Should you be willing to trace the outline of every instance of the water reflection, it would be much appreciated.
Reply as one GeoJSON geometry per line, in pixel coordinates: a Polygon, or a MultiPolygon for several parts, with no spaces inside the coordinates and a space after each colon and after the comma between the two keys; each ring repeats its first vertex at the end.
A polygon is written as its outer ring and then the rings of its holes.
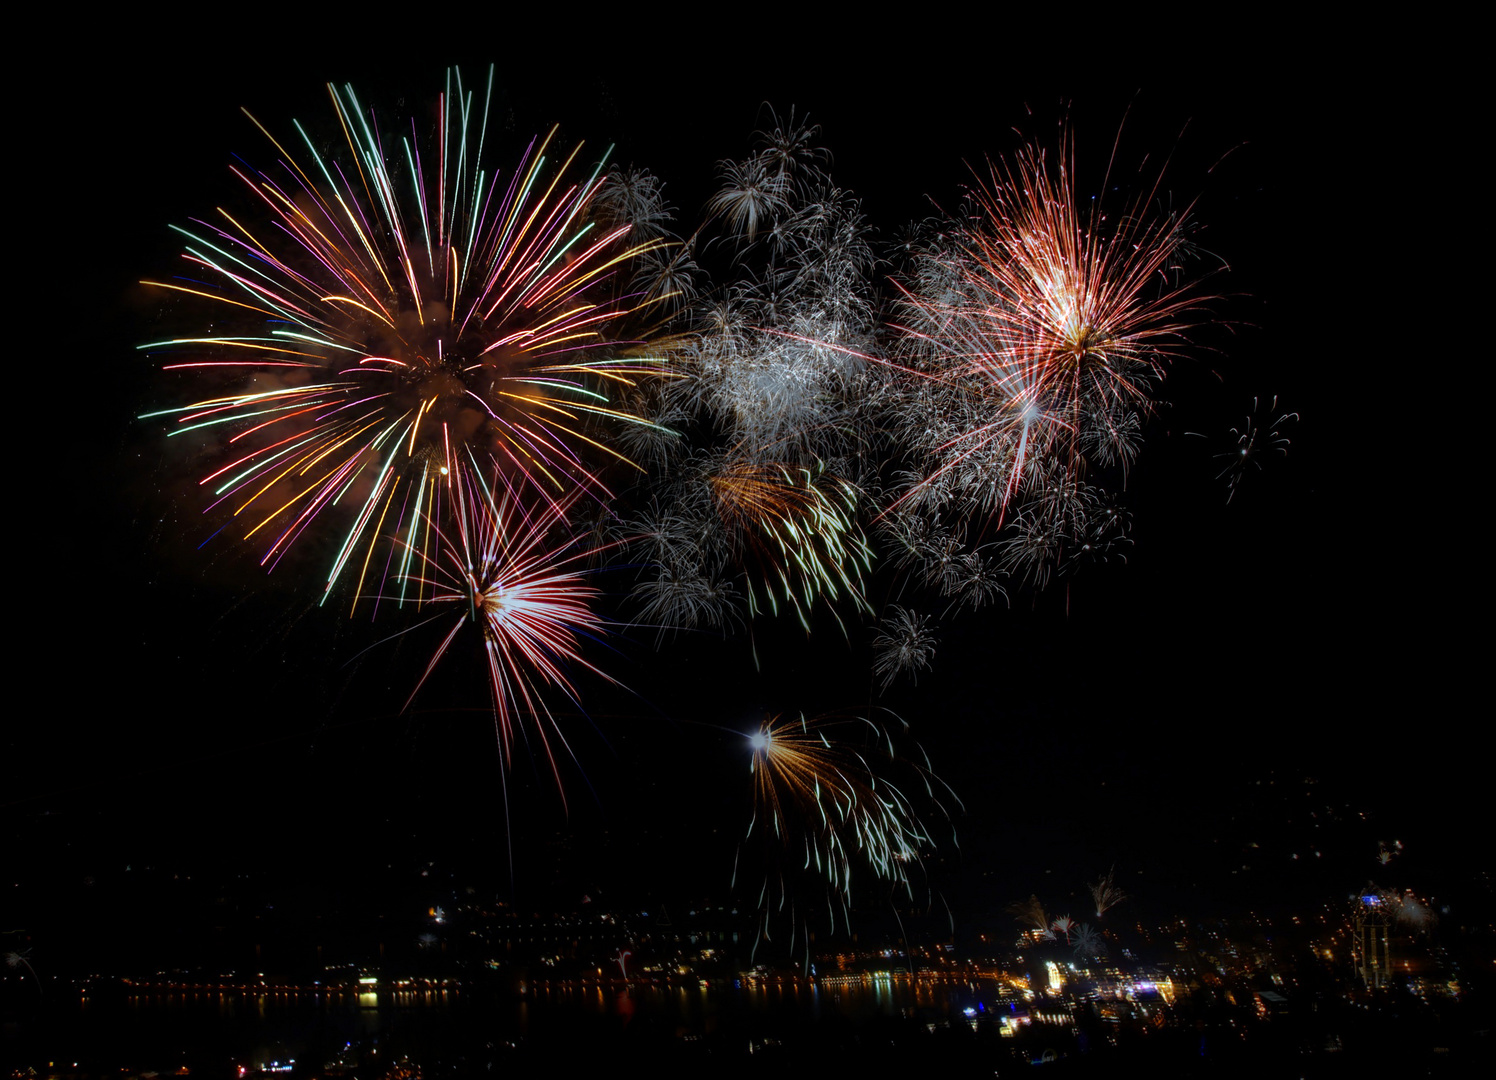
{"type": "Polygon", "coordinates": [[[795,980],[723,980],[706,986],[599,980],[582,983],[528,984],[525,993],[428,987],[328,988],[277,991],[189,990],[56,1001],[14,1040],[8,1035],[0,1057],[48,1060],[82,1044],[156,1055],[167,1045],[215,1055],[268,1055],[266,1059],[310,1059],[362,1040],[378,1038],[381,1056],[397,1044],[413,1057],[437,1058],[450,1051],[449,1043],[475,1040],[480,1047],[530,1038],[568,1040],[608,1038],[639,1026],[691,1038],[746,1031],[758,1037],[788,1033],[837,1017],[860,1022],[925,1013],[959,1019],[964,1007],[993,1006],[999,998],[995,982],[916,983],[904,978],[827,978],[821,984],[795,980]]]}

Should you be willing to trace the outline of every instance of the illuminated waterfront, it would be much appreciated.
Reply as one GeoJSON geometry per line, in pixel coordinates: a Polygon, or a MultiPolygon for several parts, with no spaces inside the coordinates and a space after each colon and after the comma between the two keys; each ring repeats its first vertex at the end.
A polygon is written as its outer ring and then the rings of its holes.
{"type": "Polygon", "coordinates": [[[912,984],[906,972],[875,977],[835,977],[825,985],[789,976],[757,980],[720,980],[717,985],[625,983],[620,980],[552,980],[517,994],[451,986],[357,988],[233,985],[168,988],[167,983],[104,983],[69,998],[58,992],[45,1006],[7,1014],[3,1046],[7,1063],[78,1062],[81,1075],[103,1074],[119,1067],[166,1072],[186,1065],[194,1075],[220,1075],[227,1066],[254,1068],[295,1060],[303,1069],[378,1054],[427,1062],[473,1061],[488,1055],[519,1054],[526,1046],[560,1048],[585,1043],[598,1049],[655,1040],[684,1050],[727,1043],[735,1047],[777,1045],[825,1025],[863,1027],[903,1022],[944,1023],[983,1003],[996,1004],[1003,992],[997,982],[936,977],[912,984]]]}

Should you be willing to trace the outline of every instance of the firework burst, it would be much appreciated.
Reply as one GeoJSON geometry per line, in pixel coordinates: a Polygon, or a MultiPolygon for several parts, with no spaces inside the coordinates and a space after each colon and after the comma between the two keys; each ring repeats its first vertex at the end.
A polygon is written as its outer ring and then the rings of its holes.
{"type": "Polygon", "coordinates": [[[762,599],[748,576],[750,611],[756,614],[764,603],[778,615],[780,600],[795,611],[803,627],[809,632],[809,611],[818,597],[850,596],[861,608],[866,606],[862,598],[862,575],[871,568],[871,552],[856,524],[857,491],[850,483],[809,468],[792,470],[784,466],[739,460],[728,462],[708,478],[720,516],[756,555],[766,582],[762,599]]]}
{"type": "Polygon", "coordinates": [[[557,750],[572,756],[565,735],[542,695],[544,686],[556,687],[579,708],[578,695],[568,672],[583,668],[610,682],[614,680],[580,655],[581,640],[601,636],[604,624],[591,605],[597,591],[585,582],[585,562],[592,552],[579,549],[565,518],[571,500],[530,511],[506,493],[495,499],[492,489],[468,476],[448,479],[451,524],[425,523],[434,533],[432,541],[410,550],[410,566],[391,578],[401,591],[390,600],[419,595],[422,604],[457,613],[407,701],[408,708],[466,626],[475,627],[484,649],[497,733],[506,768],[511,765],[518,737],[529,743],[532,732],[560,790],[561,782],[557,750]]]}
{"type": "Polygon", "coordinates": [[[1115,867],[1111,867],[1106,874],[1088,887],[1095,905],[1096,914],[1099,919],[1111,908],[1127,898],[1127,893],[1115,884],[1115,867]]]}
{"type": "Polygon", "coordinates": [[[881,687],[885,692],[897,676],[908,672],[917,684],[918,672],[929,667],[934,655],[937,640],[929,628],[930,618],[899,605],[892,605],[873,641],[876,657],[873,667],[874,674],[881,677],[881,687]]]}
{"type": "Polygon", "coordinates": [[[921,765],[897,754],[890,732],[867,719],[825,717],[809,720],[799,716],[769,718],[750,736],[755,812],[747,837],[759,836],[770,850],[770,869],[759,898],[766,938],[771,911],[793,904],[802,887],[812,882],[825,891],[832,928],[839,907],[846,919],[853,892],[853,876],[857,868],[913,897],[910,869],[920,864],[922,852],[934,847],[933,835],[915,808],[921,802],[946,816],[937,789],[949,796],[949,789],[933,775],[926,758],[921,765]],[[902,772],[911,778],[900,785],[893,778],[902,772]]]}
{"type": "Polygon", "coordinates": [[[1111,448],[1118,459],[1129,460],[1133,416],[1148,407],[1151,388],[1199,318],[1201,299],[1192,281],[1179,282],[1180,261],[1188,249],[1184,215],[1154,214],[1148,208],[1157,188],[1112,221],[1095,204],[1084,214],[1077,206],[1073,142],[1066,139],[1055,158],[1030,146],[1008,165],[992,165],[989,179],[971,190],[971,212],[952,246],[932,255],[947,265],[932,277],[945,284],[933,297],[905,289],[913,336],[934,360],[933,378],[975,396],[980,421],[957,432],[941,447],[945,459],[924,483],[932,483],[967,459],[999,448],[1004,470],[1001,501],[1005,506],[1022,485],[1027,461],[1060,451],[1074,461],[1087,441],[1111,448]]]}
{"type": "Polygon", "coordinates": [[[1099,198],[1084,209],[1077,198],[1073,140],[1064,135],[1058,154],[1029,147],[977,180],[959,219],[922,223],[903,247],[911,262],[900,284],[900,342],[889,367],[906,385],[886,424],[909,466],[899,472],[885,517],[927,518],[929,534],[950,541],[917,556],[945,592],[971,607],[1002,594],[994,570],[1040,588],[1078,558],[1105,558],[1125,541],[1126,518],[1088,476],[1096,470],[1127,469],[1137,455],[1143,425],[1169,361],[1182,354],[1207,298],[1181,268],[1193,249],[1188,238],[1188,208],[1178,214],[1154,209],[1160,193],[1157,179],[1117,216],[1105,211],[1099,198]],[[976,589],[960,588],[949,572],[968,558],[976,589]],[[979,556],[990,547],[996,566],[979,556]]]}
{"type": "Polygon", "coordinates": [[[1042,904],[1034,893],[1026,900],[1016,901],[1008,905],[1006,910],[1014,915],[1015,919],[1029,931],[1045,932],[1049,930],[1049,918],[1042,904]]]}
{"type": "Polygon", "coordinates": [[[1243,480],[1252,469],[1262,470],[1262,458],[1287,456],[1290,440],[1284,433],[1289,424],[1298,420],[1298,413],[1279,413],[1276,395],[1265,408],[1260,408],[1260,399],[1254,398],[1252,411],[1247,415],[1241,427],[1231,429],[1233,444],[1231,449],[1215,457],[1223,466],[1216,478],[1226,480],[1228,488],[1227,503],[1231,501],[1243,480]]]}
{"type": "Polygon", "coordinates": [[[1101,934],[1090,925],[1082,923],[1075,931],[1073,941],[1073,950],[1077,957],[1083,959],[1103,958],[1107,952],[1105,941],[1101,934]]]}
{"type": "Polygon", "coordinates": [[[570,180],[581,147],[555,162],[555,132],[531,144],[512,173],[489,172],[481,162],[489,101],[477,102],[454,72],[439,103],[434,141],[424,145],[417,131],[386,132],[349,87],[329,89],[347,152],[321,152],[298,123],[305,149],[300,159],[262,128],[280,158],[269,172],[234,168],[252,196],[255,216],[229,213],[184,229],[187,268],[178,279],[147,284],[206,303],[209,326],[242,323],[245,330],[176,338],[142,347],[167,354],[165,368],[217,382],[218,391],[193,404],[147,415],[172,417],[175,434],[200,439],[213,464],[201,481],[215,510],[237,520],[271,567],[308,531],[333,518],[340,531],[325,578],[324,595],[350,566],[367,568],[383,538],[398,537],[408,559],[445,515],[442,500],[455,473],[495,476],[499,488],[559,505],[577,491],[604,493],[595,458],[621,457],[590,428],[599,419],[629,420],[607,393],[644,379],[657,366],[621,329],[648,304],[624,280],[629,261],[659,243],[628,246],[629,224],[600,227],[590,214],[602,170],[570,180]]]}

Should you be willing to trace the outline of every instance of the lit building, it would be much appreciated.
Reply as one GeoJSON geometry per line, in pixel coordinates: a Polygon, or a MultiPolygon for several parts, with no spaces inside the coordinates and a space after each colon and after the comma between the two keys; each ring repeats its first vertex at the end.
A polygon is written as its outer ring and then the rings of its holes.
{"type": "Polygon", "coordinates": [[[1369,891],[1361,897],[1355,917],[1353,950],[1357,971],[1367,988],[1381,988],[1390,984],[1392,968],[1389,950],[1389,915],[1382,897],[1369,891]]]}

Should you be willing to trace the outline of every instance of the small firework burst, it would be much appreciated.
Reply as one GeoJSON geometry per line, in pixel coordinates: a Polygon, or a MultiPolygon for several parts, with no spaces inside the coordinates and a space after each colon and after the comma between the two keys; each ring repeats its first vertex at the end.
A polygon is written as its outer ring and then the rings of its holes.
{"type": "Polygon", "coordinates": [[[723,523],[741,537],[760,568],[755,576],[762,578],[762,600],[753,579],[749,578],[750,611],[756,613],[766,605],[776,615],[781,603],[792,609],[808,632],[810,611],[818,597],[848,597],[863,608],[862,577],[871,567],[871,552],[856,523],[857,490],[848,482],[809,467],[793,470],[781,465],[739,460],[729,461],[707,478],[723,523]]]}
{"type": "Polygon", "coordinates": [[[1014,902],[1008,905],[1007,910],[1024,927],[1041,933],[1049,930],[1049,919],[1043,905],[1034,893],[1027,899],[1014,902]]]}
{"type": "Polygon", "coordinates": [[[917,684],[918,672],[929,668],[937,642],[929,628],[930,618],[899,605],[892,605],[873,643],[876,654],[873,671],[881,679],[881,688],[886,691],[896,677],[908,673],[917,684]]]}
{"type": "Polygon", "coordinates": [[[1072,943],[1073,950],[1077,957],[1084,959],[1100,958],[1107,953],[1105,941],[1101,934],[1089,924],[1081,924],[1075,931],[1072,943]]]}
{"type": "Polygon", "coordinates": [[[1231,501],[1245,477],[1253,470],[1262,471],[1264,458],[1287,456],[1290,440],[1283,431],[1289,424],[1298,420],[1298,414],[1293,412],[1279,413],[1276,395],[1265,408],[1260,408],[1260,399],[1254,398],[1252,409],[1239,428],[1231,428],[1233,443],[1232,449],[1216,456],[1222,467],[1216,478],[1226,480],[1228,489],[1227,502],[1231,501]]]}
{"type": "Polygon", "coordinates": [[[402,592],[385,600],[418,595],[421,605],[457,611],[457,616],[427,664],[407,702],[408,708],[466,626],[477,629],[487,665],[497,736],[507,765],[511,765],[521,724],[535,736],[559,789],[561,782],[557,750],[572,754],[564,733],[541,692],[546,685],[560,689],[574,705],[579,699],[569,671],[582,668],[610,682],[612,678],[581,656],[581,639],[600,637],[604,625],[591,606],[597,591],[586,582],[584,563],[590,553],[579,550],[564,516],[570,502],[528,508],[507,495],[495,498],[490,487],[464,476],[448,485],[453,517],[448,525],[428,522],[435,539],[407,549],[408,565],[392,578],[402,592]]]}
{"type": "Polygon", "coordinates": [[[1115,884],[1115,867],[1111,867],[1108,872],[1089,887],[1095,906],[1096,915],[1099,919],[1114,906],[1127,898],[1127,893],[1115,884]]]}

